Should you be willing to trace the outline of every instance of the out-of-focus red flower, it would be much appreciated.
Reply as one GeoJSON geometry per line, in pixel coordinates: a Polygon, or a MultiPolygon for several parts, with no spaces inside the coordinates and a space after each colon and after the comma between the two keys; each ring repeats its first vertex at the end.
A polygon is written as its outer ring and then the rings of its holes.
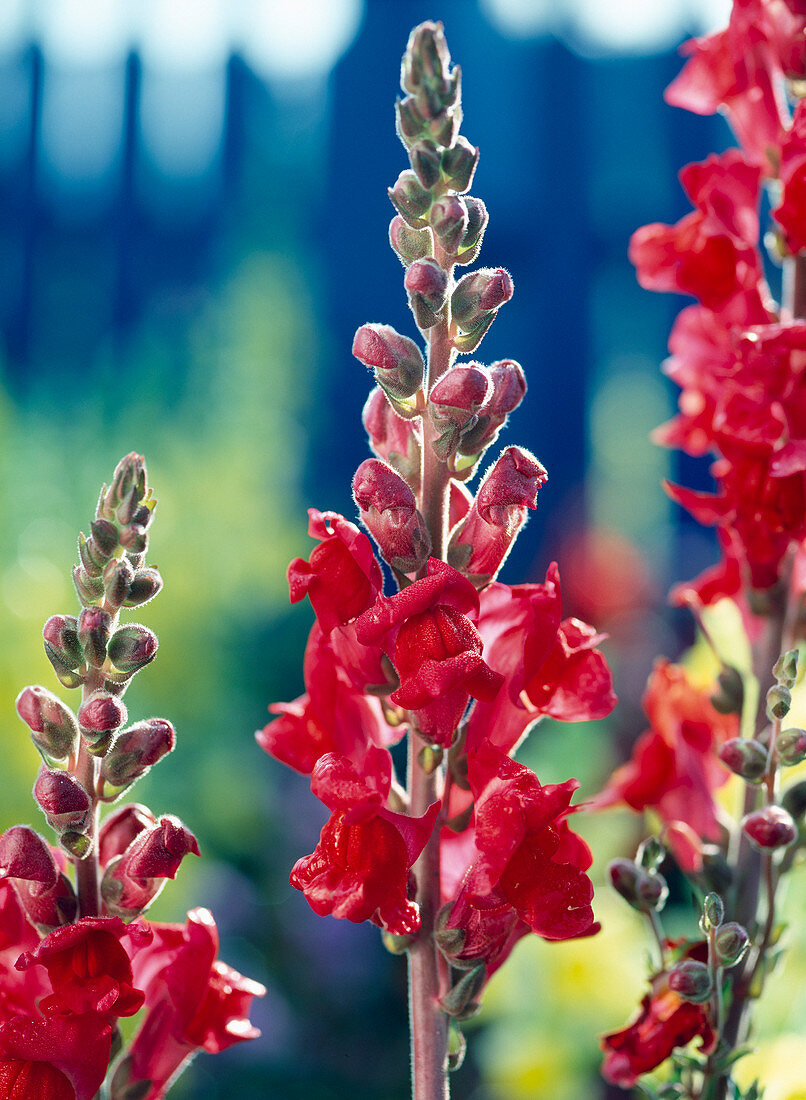
{"type": "MultiPolygon", "coordinates": [[[[601,1072],[606,1080],[623,1088],[631,1088],[640,1076],[657,1067],[670,1056],[674,1049],[685,1046],[695,1038],[700,1038],[700,1050],[706,1054],[712,1051],[718,1039],[711,1024],[708,1005],[685,1000],[669,988],[669,972],[661,971],[652,978],[650,991],[644,998],[638,1015],[625,1029],[603,1036],[601,1043],[605,1056],[601,1072]]],[[[704,944],[698,944],[683,953],[683,957],[704,961],[708,954],[704,944]]]]}
{"type": "Polygon", "coordinates": [[[116,1076],[116,1081],[131,1083],[149,1082],[148,1090],[142,1093],[143,1100],[158,1100],[166,1094],[169,1083],[182,1064],[200,1049],[213,1053],[221,1052],[237,1042],[258,1037],[260,1033],[248,1019],[252,999],[267,992],[261,984],[243,976],[217,959],[218,935],[215,922],[209,910],[198,908],[189,912],[186,925],[153,923],[153,942],[133,956],[132,963],[136,983],[145,990],[146,1015],[116,1076]]]}
{"type": "Polygon", "coordinates": [[[476,949],[484,950],[485,937],[494,962],[500,964],[503,948],[512,948],[508,938],[516,931],[517,922],[508,929],[502,906],[507,905],[530,930],[549,940],[561,940],[593,934],[599,929],[592,912],[593,885],[585,873],[592,860],[586,843],[569,829],[566,819],[577,780],[543,787],[531,770],[513,760],[488,743],[468,754],[468,777],[475,800],[475,843],[478,855],[466,873],[448,926],[459,927],[463,919],[476,949]],[[484,915],[485,902],[491,897],[491,911],[484,915]]]}
{"type": "Polygon", "coordinates": [[[311,631],[305,653],[304,674],[307,693],[292,702],[272,704],[268,709],[277,717],[256,734],[257,741],[267,753],[303,774],[310,774],[319,757],[331,751],[342,754],[359,763],[370,744],[386,746],[397,742],[405,732],[405,726],[394,728],[386,721],[378,698],[358,691],[334,651],[334,641],[344,633],[337,629],[326,638],[316,622],[311,631]]]}
{"type": "Polygon", "coordinates": [[[138,920],[128,925],[116,917],[86,917],[49,933],[33,950],[22,953],[16,964],[18,970],[27,970],[39,964],[45,967],[54,992],[42,999],[38,1007],[45,1015],[97,1013],[111,1019],[135,1014],[143,1004],[145,994],[134,987],[129,954],[120,941],[125,937],[129,942],[129,950],[132,954],[151,942],[152,934],[148,926],[138,920]]]}
{"type": "MultiPolygon", "coordinates": [[[[712,706],[708,692],[697,688],[690,682],[685,669],[663,660],[656,663],[642,703],[652,726],[636,741],[631,760],[616,770],[603,790],[588,804],[589,808],[600,809],[623,802],[636,811],[654,807],[667,825],[675,826],[681,823],[701,841],[717,841],[720,835],[714,793],[731,775],[716,755],[722,743],[738,735],[738,715],[721,715],[712,706]]],[[[670,830],[669,835],[675,856],[685,872],[697,871],[701,865],[701,856],[690,845],[676,844],[674,830],[670,830]]]]}
{"type": "Polygon", "coordinates": [[[641,227],[632,236],[629,252],[631,262],[636,266],[639,283],[647,289],[694,295],[705,306],[729,316],[736,323],[748,325],[764,323],[770,318],[764,304],[766,296],[758,248],[760,171],[757,166],[748,163],[738,151],[732,150],[720,155],[712,154],[704,162],[687,165],[679,174],[685,190],[697,209],[672,227],[656,223],[641,227]]]}
{"type": "Polygon", "coordinates": [[[411,934],[420,928],[419,907],[408,898],[409,872],[431,834],[440,803],[434,803],[421,818],[409,817],[386,808],[392,773],[391,758],[386,750],[370,747],[359,770],[348,758],[331,753],[320,758],[313,770],[312,790],[332,811],[313,853],[297,861],[290,875],[291,884],[302,891],[315,913],[358,922],[369,920],[395,934],[411,934]]]}
{"type": "Polygon", "coordinates": [[[616,702],[610,672],[605,659],[595,647],[604,639],[591,627],[575,619],[563,619],[558,567],[552,562],[547,572],[545,583],[514,586],[492,583],[480,595],[479,629],[483,639],[485,658],[492,669],[503,676],[506,684],[491,703],[483,701],[475,705],[468,724],[468,747],[477,747],[487,740],[506,753],[512,750],[531,724],[544,714],[566,721],[597,719],[609,714],[616,702]]]}
{"type": "Polygon", "coordinates": [[[337,513],[309,509],[309,534],[320,541],[307,562],[299,557],[291,562],[288,571],[290,598],[293,604],[308,595],[322,629],[326,635],[338,626],[351,621],[372,604],[383,583],[380,566],[375,558],[368,538],[353,524],[337,513]]]}
{"type": "Polygon", "coordinates": [[[782,186],[782,199],[772,214],[784,231],[788,248],[794,253],[806,249],[806,108],[800,99],[795,109],[791,127],[781,145],[780,179],[782,186]]]}
{"type": "Polygon", "coordinates": [[[482,655],[482,639],[472,620],[478,616],[479,598],[474,586],[451,566],[432,558],[428,561],[428,575],[389,598],[381,596],[356,622],[358,640],[368,644],[379,643],[391,655],[401,682],[400,686],[390,697],[392,702],[414,713],[418,729],[427,741],[448,746],[471,697],[492,701],[502,682],[502,677],[489,668],[482,655]]]}
{"type": "Polygon", "coordinates": [[[0,1096],[23,1100],[93,1100],[105,1077],[111,1053],[111,1028],[108,1022],[98,1015],[90,1013],[79,1015],[59,1015],[48,1018],[17,1016],[0,1026],[0,1096]]]}

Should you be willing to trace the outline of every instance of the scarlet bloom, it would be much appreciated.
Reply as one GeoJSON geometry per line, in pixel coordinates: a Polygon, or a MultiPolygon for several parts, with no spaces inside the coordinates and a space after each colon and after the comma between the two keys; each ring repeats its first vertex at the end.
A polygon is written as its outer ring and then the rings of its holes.
{"type": "Polygon", "coordinates": [[[402,685],[390,696],[391,701],[415,714],[418,729],[426,740],[448,746],[471,697],[491,701],[504,679],[488,666],[482,657],[483,641],[472,620],[478,616],[478,595],[472,584],[453,568],[436,559],[429,559],[428,575],[389,598],[382,597],[356,621],[356,631],[359,641],[371,644],[378,641],[392,657],[402,685]]]}
{"type": "Polygon", "coordinates": [[[642,703],[652,726],[636,741],[631,760],[616,770],[607,785],[588,806],[597,809],[623,802],[638,812],[652,806],[671,829],[668,834],[675,856],[685,872],[697,871],[701,865],[701,855],[682,838],[695,836],[701,841],[718,840],[720,835],[714,799],[714,791],[728,780],[730,774],[718,759],[717,752],[722,743],[738,735],[738,715],[721,715],[712,706],[708,692],[697,688],[689,681],[685,669],[663,660],[656,663],[642,703]]]}
{"type": "Polygon", "coordinates": [[[147,1091],[136,1093],[144,1100],[158,1100],[165,1095],[171,1080],[185,1061],[200,1049],[216,1054],[238,1042],[258,1037],[260,1033],[248,1019],[252,999],[267,992],[261,984],[243,976],[217,958],[218,936],[214,919],[207,909],[198,908],[189,912],[186,925],[152,923],[154,935],[152,943],[137,953],[132,960],[135,980],[145,991],[146,1016],[133,1041],[129,1052],[114,1074],[116,1087],[148,1081],[147,1091]]]}
{"type": "Polygon", "coordinates": [[[35,949],[40,941],[40,936],[27,918],[24,908],[13,885],[8,881],[0,880],[0,988],[3,994],[0,1004],[0,1025],[18,1014],[34,1014],[38,999],[50,990],[46,975],[33,969],[23,973],[15,967],[21,952],[35,949]]]}
{"type": "Polygon", "coordinates": [[[348,758],[331,753],[320,758],[312,773],[312,790],[332,811],[313,853],[297,861],[290,875],[291,885],[303,891],[310,905],[318,915],[328,915],[358,923],[367,919],[395,934],[411,934],[420,928],[419,907],[408,898],[409,872],[431,834],[440,803],[434,803],[422,817],[416,818],[394,812],[385,806],[391,786],[392,761],[386,750],[370,747],[360,770],[348,758]]]}
{"type": "Polygon", "coordinates": [[[55,1016],[49,1018],[18,1016],[0,1026],[0,1096],[17,1100],[93,1100],[105,1077],[111,1053],[111,1027],[101,1016],[90,1014],[55,1016]]]}
{"type": "MultiPolygon", "coordinates": [[[[623,1088],[631,1088],[641,1075],[650,1071],[666,1060],[676,1048],[684,1046],[699,1036],[701,1052],[708,1054],[713,1048],[718,1038],[712,1027],[707,1005],[685,1000],[669,987],[669,972],[661,971],[652,978],[650,992],[644,998],[638,1015],[625,1029],[603,1036],[601,1043],[605,1056],[601,1072],[606,1080],[623,1088]]],[[[704,944],[699,944],[684,953],[685,957],[704,960],[707,955],[704,944]]]]}
{"type": "Polygon", "coordinates": [[[566,821],[572,795],[579,785],[573,778],[562,784],[542,786],[533,772],[488,744],[468,754],[468,778],[475,800],[475,842],[478,855],[465,875],[449,925],[458,928],[461,922],[477,935],[486,927],[493,955],[498,954],[518,925],[507,929],[503,908],[508,907],[530,930],[548,940],[562,940],[593,934],[599,929],[592,912],[593,885],[585,873],[592,860],[587,844],[569,829],[566,821]],[[496,910],[494,921],[481,915],[487,909],[496,910]]]}
{"type": "Polygon", "coordinates": [[[290,563],[288,577],[291,603],[296,603],[308,595],[323,632],[327,635],[337,626],[351,621],[372,604],[382,585],[382,574],[368,538],[353,524],[337,513],[309,509],[309,535],[320,540],[319,546],[314,549],[308,563],[299,557],[290,563]]]}
{"type": "Polygon", "coordinates": [[[52,932],[32,951],[21,954],[16,964],[17,970],[26,970],[38,964],[45,967],[54,992],[40,1001],[39,1008],[46,1015],[96,1013],[112,1019],[135,1014],[143,1004],[145,994],[134,987],[129,955],[121,942],[124,937],[128,940],[132,954],[152,941],[152,934],[148,926],[138,920],[127,926],[117,917],[86,917],[52,932]]]}
{"type": "Polygon", "coordinates": [[[345,634],[337,628],[327,638],[315,622],[309,637],[304,660],[304,675],[307,693],[291,702],[273,704],[268,709],[277,717],[256,734],[257,741],[267,753],[303,774],[310,774],[319,758],[330,751],[342,754],[359,763],[370,744],[384,746],[395,743],[405,733],[405,727],[393,728],[385,720],[379,698],[357,691],[349,671],[338,658],[334,646],[335,640],[344,641],[345,634]]]}

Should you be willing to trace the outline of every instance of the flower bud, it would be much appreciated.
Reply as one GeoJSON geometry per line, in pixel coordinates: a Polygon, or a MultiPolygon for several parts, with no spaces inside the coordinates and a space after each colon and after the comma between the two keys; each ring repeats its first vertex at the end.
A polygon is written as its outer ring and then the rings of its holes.
{"type": "Polygon", "coordinates": [[[78,543],[78,549],[81,566],[90,578],[96,578],[100,576],[108,556],[101,554],[97,547],[92,542],[87,540],[83,532],[79,534],[78,543]]]}
{"type": "Polygon", "coordinates": [[[92,802],[86,790],[74,775],[65,771],[57,771],[41,767],[33,789],[33,795],[45,815],[50,826],[59,833],[69,830],[80,833],[85,832],[90,822],[92,811],[92,802]]]}
{"type": "Polygon", "coordinates": [[[166,814],[153,826],[144,830],[135,837],[121,857],[110,862],[102,879],[101,892],[107,906],[111,912],[124,918],[137,915],[145,910],[160,892],[167,878],[174,878],[184,857],[191,853],[199,856],[198,844],[195,837],[178,818],[166,814]]]}
{"type": "Polygon", "coordinates": [[[780,656],[773,668],[773,673],[778,681],[786,687],[791,688],[794,686],[797,679],[798,663],[798,649],[791,649],[780,656]]]}
{"type": "Polygon", "coordinates": [[[106,604],[115,608],[120,608],[124,603],[128,594],[130,585],[134,577],[134,570],[128,559],[125,557],[121,559],[111,558],[103,570],[103,580],[106,600],[106,604]]]}
{"type": "Polygon", "coordinates": [[[425,258],[413,262],[405,274],[404,285],[410,296],[419,295],[434,312],[438,312],[444,304],[448,275],[434,258],[425,258]]]}
{"type": "Polygon", "coordinates": [[[714,892],[710,892],[705,897],[703,901],[702,913],[700,921],[700,929],[706,934],[713,928],[717,928],[723,923],[725,915],[725,908],[724,903],[720,895],[714,892]]]}
{"type": "Polygon", "coordinates": [[[114,859],[122,855],[136,837],[145,830],[156,825],[156,819],[150,810],[143,804],[126,804],[105,818],[101,826],[98,837],[98,848],[100,865],[104,867],[114,859]]]}
{"type": "Polygon", "coordinates": [[[407,952],[416,940],[415,935],[389,933],[385,928],[382,932],[382,942],[386,950],[393,955],[401,955],[407,952]]]}
{"type": "Polygon", "coordinates": [[[13,879],[20,900],[29,918],[42,932],[73,921],[77,911],[77,900],[69,880],[60,873],[50,848],[40,835],[27,826],[14,826],[0,837],[0,876],[13,879]]]}
{"type": "Polygon", "coordinates": [[[414,342],[398,333],[390,326],[378,324],[366,324],[357,330],[352,347],[353,355],[368,368],[374,369],[376,378],[380,386],[393,397],[404,400],[414,395],[422,386],[425,366],[422,354],[414,342]]]}
{"type": "Polygon", "coordinates": [[[163,586],[163,580],[157,568],[138,569],[129,585],[128,593],[124,601],[124,606],[128,607],[141,606],[147,603],[159,593],[163,586]]]}
{"type": "Polygon", "coordinates": [[[734,666],[725,666],[718,676],[717,680],[719,689],[711,698],[711,704],[717,712],[724,715],[731,714],[741,714],[744,701],[744,682],[741,674],[734,666]]]}
{"type": "Polygon", "coordinates": [[[114,472],[112,482],[106,495],[106,500],[113,509],[133,491],[137,501],[142,500],[146,493],[146,471],[145,462],[142,456],[132,452],[120,460],[114,472]]]}
{"type": "Polygon", "coordinates": [[[82,733],[91,740],[97,740],[97,735],[104,734],[117,729],[125,723],[127,716],[127,710],[124,703],[117,697],[105,691],[96,691],[89,696],[79,709],[78,718],[82,733]]]}
{"type": "Polygon", "coordinates": [[[420,229],[427,225],[425,218],[431,206],[432,200],[431,192],[423,187],[414,172],[410,170],[401,172],[393,188],[388,189],[389,198],[401,217],[413,228],[420,229]]]}
{"type": "Polygon", "coordinates": [[[713,988],[712,978],[706,964],[692,959],[687,959],[674,966],[669,975],[669,988],[680,996],[689,1001],[700,1003],[707,1001],[711,995],[713,988]]]}
{"type": "Polygon", "coordinates": [[[464,1016],[469,1006],[475,1003],[482,990],[487,977],[486,966],[482,963],[463,974],[440,1000],[440,1005],[445,1013],[452,1017],[464,1016]]]}
{"type": "Polygon", "coordinates": [[[404,145],[408,146],[411,142],[421,136],[425,127],[425,120],[417,108],[415,98],[409,95],[402,99],[398,98],[395,105],[396,115],[396,127],[399,136],[404,145]]]}
{"type": "Polygon", "coordinates": [[[785,766],[791,766],[801,763],[806,757],[806,730],[798,728],[790,728],[780,732],[776,739],[776,750],[779,758],[785,766]]]}
{"type": "Polygon", "coordinates": [[[82,566],[75,566],[72,573],[75,589],[81,603],[86,607],[93,605],[103,597],[103,585],[100,577],[91,577],[82,566]]]}
{"type": "Polygon", "coordinates": [[[463,265],[475,262],[480,252],[489,217],[485,204],[479,199],[466,195],[464,200],[468,215],[467,227],[456,258],[456,262],[463,265]]]}
{"type": "Polygon", "coordinates": [[[432,205],[430,216],[430,224],[437,239],[446,253],[453,256],[459,249],[467,231],[468,223],[468,214],[467,207],[463,199],[458,196],[449,194],[440,199],[432,205]]]}
{"type": "Polygon", "coordinates": [[[471,185],[478,161],[479,155],[479,150],[471,145],[464,137],[458,137],[453,145],[443,151],[441,161],[441,169],[453,189],[460,193],[466,192],[471,185]]]}
{"type": "Polygon", "coordinates": [[[118,629],[110,640],[108,648],[109,658],[114,667],[122,673],[134,674],[154,659],[158,648],[158,639],[150,629],[140,624],[132,623],[118,629]]]}
{"type": "Polygon", "coordinates": [[[507,447],[492,468],[486,473],[467,516],[451,537],[448,552],[449,563],[469,576],[483,578],[485,583],[498,573],[528,515],[528,510],[536,507],[538,488],[544,484],[548,476],[542,464],[530,453],[518,447],[507,447]]]}
{"type": "Polygon", "coordinates": [[[769,689],[766,696],[767,714],[770,720],[785,718],[789,711],[791,706],[791,694],[788,688],[781,684],[776,684],[769,689]]]}
{"type": "Polygon", "coordinates": [[[414,573],[424,564],[430,553],[430,539],[423,519],[416,507],[416,500],[410,487],[396,471],[378,459],[367,459],[359,467],[353,479],[353,495],[361,514],[361,519],[376,541],[383,557],[393,568],[403,573],[414,573]]]}
{"type": "Polygon", "coordinates": [[[740,776],[750,783],[759,783],[767,772],[767,750],[757,741],[741,738],[734,738],[725,742],[719,749],[719,758],[733,773],[740,776]]]}
{"type": "Polygon", "coordinates": [[[514,289],[510,274],[503,269],[482,268],[475,272],[465,275],[457,284],[451,298],[451,309],[453,318],[464,332],[470,331],[485,314],[495,311],[512,297],[514,289]]]}
{"type": "Polygon", "coordinates": [[[508,416],[521,402],[526,392],[526,380],[523,370],[517,362],[510,360],[495,362],[485,370],[492,381],[492,393],[479,415],[478,421],[474,428],[464,434],[459,445],[460,454],[470,456],[479,456],[497,437],[508,416]]]}
{"type": "Polygon", "coordinates": [[[116,526],[107,519],[103,518],[99,518],[92,521],[91,526],[91,538],[102,554],[107,557],[111,555],[118,545],[118,532],[116,526]]]}
{"type": "Polygon", "coordinates": [[[658,871],[666,857],[667,852],[665,847],[657,837],[651,835],[640,844],[636,854],[636,863],[650,874],[658,871]]]}
{"type": "Polygon", "coordinates": [[[440,178],[440,157],[436,147],[432,141],[422,139],[409,147],[409,157],[412,168],[423,188],[428,189],[433,188],[440,178]]]}
{"type": "Polygon", "coordinates": [[[614,888],[632,907],[641,912],[660,911],[665,904],[668,894],[668,887],[664,878],[659,874],[646,872],[630,860],[620,858],[610,862],[609,869],[611,881],[614,888]]]}
{"type": "Polygon", "coordinates": [[[417,260],[433,255],[433,238],[431,230],[427,227],[419,230],[412,228],[397,214],[391,221],[389,229],[389,236],[390,244],[405,265],[417,260]]]}
{"type": "Polygon", "coordinates": [[[74,670],[82,664],[84,658],[77,632],[78,626],[76,618],[72,616],[54,615],[49,618],[43,628],[43,637],[45,652],[58,673],[60,667],[67,670],[74,670]]]}
{"type": "Polygon", "coordinates": [[[142,554],[147,550],[148,542],[148,536],[145,528],[142,525],[132,522],[122,528],[120,532],[120,537],[121,545],[125,547],[127,554],[134,556],[142,554]]]}
{"type": "Polygon", "coordinates": [[[455,453],[464,434],[473,429],[477,422],[479,412],[492,394],[492,387],[489,375],[480,367],[470,364],[450,368],[436,383],[430,393],[427,406],[430,419],[439,433],[433,444],[437,456],[443,461],[455,453]]]}
{"type": "Polygon", "coordinates": [[[775,849],[785,847],[797,839],[797,828],[791,814],[781,806],[768,806],[747,815],[742,821],[742,830],[756,846],[762,849],[775,849]]]}
{"type": "Polygon", "coordinates": [[[369,394],[362,413],[362,421],[369,438],[370,445],[375,454],[397,470],[415,492],[419,485],[421,441],[419,423],[411,419],[404,419],[393,407],[382,389],[376,385],[369,394]]]}
{"type": "Polygon", "coordinates": [[[735,922],[728,922],[720,927],[715,937],[715,947],[720,965],[729,968],[737,964],[743,957],[749,945],[749,939],[747,931],[739,924],[735,922]]]}
{"type": "Polygon", "coordinates": [[[171,723],[163,719],[151,718],[122,731],[115,740],[101,764],[101,775],[108,784],[116,789],[115,798],[122,788],[128,786],[147,772],[151,766],[174,749],[176,738],[175,731],[171,723]]]}
{"type": "Polygon", "coordinates": [[[27,687],[18,695],[15,705],[19,716],[30,728],[34,744],[48,762],[61,762],[74,755],[77,749],[79,732],[76,718],[72,711],[53,694],[43,687],[36,685],[27,687]]]}
{"type": "Polygon", "coordinates": [[[105,663],[111,627],[111,615],[100,607],[85,607],[80,614],[77,625],[77,632],[78,640],[82,647],[87,663],[99,668],[105,663]]]}

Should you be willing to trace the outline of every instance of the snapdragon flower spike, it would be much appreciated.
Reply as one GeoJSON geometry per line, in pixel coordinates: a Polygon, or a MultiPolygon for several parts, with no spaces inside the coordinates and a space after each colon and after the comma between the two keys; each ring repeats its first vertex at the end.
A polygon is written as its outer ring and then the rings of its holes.
{"type": "Polygon", "coordinates": [[[428,561],[427,575],[391,597],[381,597],[356,621],[357,638],[366,644],[378,641],[392,658],[402,685],[390,695],[390,701],[413,713],[420,733],[426,741],[448,747],[471,697],[492,701],[504,679],[489,667],[482,656],[483,642],[472,620],[478,617],[478,595],[470,582],[447,564],[433,558],[428,561]]]}
{"type": "Polygon", "coordinates": [[[127,925],[116,917],[83,917],[74,923],[52,931],[33,951],[22,953],[16,964],[17,970],[25,970],[41,964],[46,970],[54,992],[40,1002],[39,1008],[47,1016],[67,1014],[97,1013],[112,1021],[119,1017],[135,1015],[145,1000],[144,992],[134,986],[130,956],[151,942],[153,933],[147,924],[137,920],[127,925]],[[122,944],[124,937],[128,942],[128,951],[122,944]]]}
{"type": "Polygon", "coordinates": [[[135,985],[144,990],[146,1015],[125,1055],[117,1066],[113,1080],[113,1095],[135,1095],[145,1100],[161,1100],[178,1071],[199,1050],[216,1054],[239,1042],[259,1037],[260,1031],[248,1020],[252,999],[266,995],[265,986],[243,976],[217,958],[218,933],[212,914],[206,909],[198,908],[188,912],[186,924],[152,923],[153,940],[131,957],[135,985]]]}
{"type": "MultiPolygon", "coordinates": [[[[329,752],[336,752],[359,764],[370,745],[387,746],[397,742],[405,734],[405,727],[392,728],[386,720],[379,699],[364,693],[365,684],[356,685],[334,649],[333,642],[344,638],[338,629],[326,638],[316,622],[310,633],[304,660],[304,676],[307,693],[292,702],[272,704],[268,710],[277,717],[255,735],[258,743],[270,755],[303,774],[310,774],[319,758],[329,752]]],[[[387,693],[393,685],[386,685],[387,693]]]]}
{"type": "Polygon", "coordinates": [[[490,375],[474,364],[451,367],[435,384],[429,393],[427,409],[430,420],[439,433],[433,443],[436,454],[443,462],[452,456],[461,445],[462,437],[477,425],[480,411],[484,409],[493,392],[490,375]]]}
{"type": "Polygon", "coordinates": [[[34,744],[48,764],[63,763],[77,752],[79,731],[77,720],[71,709],[44,687],[33,685],[25,688],[18,696],[15,704],[18,715],[29,726],[34,744]]]}
{"type": "MultiPolygon", "coordinates": [[[[360,326],[355,335],[352,350],[353,355],[368,368],[373,369],[378,385],[400,406],[415,395],[422,387],[425,366],[422,354],[416,344],[410,339],[398,333],[391,326],[373,323],[360,326]]],[[[421,267],[427,261],[421,261],[418,271],[430,273],[433,283],[433,270],[421,267]]],[[[444,285],[445,275],[442,271],[444,285]]]]}
{"type": "Polygon", "coordinates": [[[360,512],[360,518],[377,543],[383,558],[400,573],[409,574],[420,569],[430,555],[431,543],[422,515],[417,508],[414,493],[400,474],[378,459],[366,459],[358,468],[353,478],[353,496],[360,512]]]}
{"type": "Polygon", "coordinates": [[[288,570],[290,600],[294,604],[308,595],[323,633],[328,634],[338,626],[351,622],[372,604],[383,583],[381,570],[368,539],[356,526],[337,513],[309,509],[309,535],[321,542],[312,552],[308,563],[299,557],[290,563],[288,570]]]}
{"type": "Polygon", "coordinates": [[[312,790],[333,812],[323,828],[316,851],[296,862],[290,876],[291,885],[302,891],[315,912],[359,923],[367,919],[395,935],[415,934],[420,928],[419,906],[408,898],[409,873],[432,831],[440,803],[433,803],[422,817],[412,817],[389,810],[385,805],[391,785],[392,763],[388,751],[371,746],[359,769],[349,759],[330,753],[320,758],[312,773],[312,790]]]}
{"type": "Polygon", "coordinates": [[[73,888],[56,859],[52,850],[42,837],[29,827],[17,825],[10,828],[0,838],[0,876],[13,882],[28,918],[40,929],[53,929],[74,919],[77,909],[77,902],[73,888]]]}
{"type": "Polygon", "coordinates": [[[101,893],[110,912],[127,920],[145,911],[159,894],[168,878],[174,879],[184,857],[190,853],[200,855],[196,837],[174,815],[163,815],[155,825],[140,832],[130,844],[121,857],[108,863],[101,885],[101,893]]]}
{"type": "Polygon", "coordinates": [[[448,551],[448,561],[479,584],[486,584],[497,575],[528,516],[528,510],[536,508],[538,491],[548,478],[546,470],[536,458],[522,448],[512,446],[505,449],[496,462],[485,475],[468,514],[461,525],[452,533],[448,551]]]}
{"type": "Polygon", "coordinates": [[[0,1095],[27,1100],[94,1100],[104,1080],[111,1055],[111,1028],[108,1022],[94,1012],[48,1017],[18,1015],[0,1026],[0,1095]]]}

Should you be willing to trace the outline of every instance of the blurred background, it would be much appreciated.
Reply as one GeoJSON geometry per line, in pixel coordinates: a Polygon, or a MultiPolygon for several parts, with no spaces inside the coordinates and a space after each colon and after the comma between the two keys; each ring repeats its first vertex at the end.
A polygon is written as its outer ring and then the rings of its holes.
{"type": "MultiPolygon", "coordinates": [[[[38,759],[13,709],[14,696],[29,682],[59,688],[41,649],[40,626],[51,613],[77,610],[70,577],[78,528],[87,530],[100,486],[128,450],[144,453],[159,502],[150,558],[164,573],[165,591],[141,616],[161,637],[160,653],[126,695],[131,717],[164,714],[178,729],[179,747],[134,793],[156,811],[177,813],[198,834],[204,859],[187,862],[152,914],[177,921],[191,905],[207,904],[218,917],[224,959],[269,987],[252,1014],[264,1037],[216,1058],[198,1057],[171,1096],[405,1100],[408,1090],[404,963],[384,953],[375,929],[315,917],[286,877],[295,858],[312,850],[326,814],[303,780],[267,758],[253,742],[269,702],[298,696],[310,610],[287,606],[286,562],[307,551],[306,507],[353,512],[349,480],[367,450],[359,420],[370,377],[350,356],[352,334],[365,321],[382,321],[415,336],[397,260],[385,241],[391,210],[385,191],[407,163],[393,126],[400,60],[410,28],[424,18],[441,19],[464,76],[465,135],[482,150],[474,188],[492,214],[480,262],[510,269],[517,291],[481,347],[483,359],[516,358],[526,368],[530,389],[504,440],[532,448],[550,471],[537,512],[506,565],[505,581],[542,580],[551,559],[560,559],[566,608],[606,630],[621,706],[608,724],[540,727],[523,756],[545,783],[578,775],[585,795],[595,791],[641,729],[640,694],[655,654],[678,655],[691,627],[664,610],[665,589],[715,559],[711,540],[672,511],[657,483],[668,475],[705,487],[707,470],[652,447],[647,433],[672,413],[675,399],[658,370],[679,300],[640,291],[625,256],[630,232],[648,220],[676,221],[687,209],[674,175],[681,165],[729,143],[726,124],[665,107],[661,91],[679,69],[678,43],[725,20],[727,4],[706,0],[83,0],[2,0],[0,7],[0,503],[0,718],[5,776],[0,825],[36,821],[30,794],[38,759]]],[[[644,936],[603,886],[597,895],[603,935],[573,946],[526,942],[493,984],[452,1089],[456,1100],[566,1100],[609,1095],[597,1078],[597,1032],[622,1026],[642,995],[644,936]]],[[[635,821],[611,815],[580,826],[596,846],[600,866],[641,839],[635,821]]]]}

